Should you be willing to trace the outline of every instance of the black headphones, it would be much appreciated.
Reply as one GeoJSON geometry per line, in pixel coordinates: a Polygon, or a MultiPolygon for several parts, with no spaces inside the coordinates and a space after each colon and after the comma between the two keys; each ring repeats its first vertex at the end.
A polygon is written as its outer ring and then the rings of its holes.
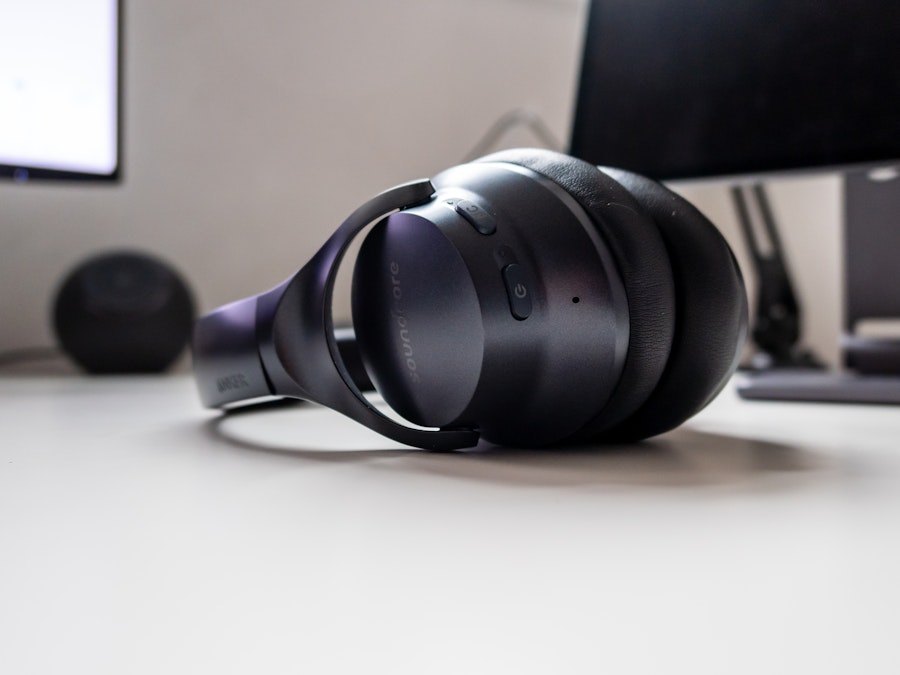
{"type": "Polygon", "coordinates": [[[330,407],[382,434],[407,445],[442,450],[476,445],[479,437],[496,444],[526,446],[639,440],[670,430],[703,408],[721,389],[735,370],[747,332],[747,301],[740,270],[724,238],[696,208],[657,182],[622,170],[600,168],[560,153],[532,149],[503,151],[444,171],[432,179],[400,185],[380,194],[354,211],[303,268],[277,288],[220,308],[196,321],[194,333],[194,368],[203,404],[222,408],[275,396],[305,399],[330,407]],[[332,298],[338,267],[353,238],[373,222],[356,258],[352,286],[353,339],[343,340],[332,319],[332,298]],[[384,415],[362,393],[372,385],[406,424],[384,415]]]}

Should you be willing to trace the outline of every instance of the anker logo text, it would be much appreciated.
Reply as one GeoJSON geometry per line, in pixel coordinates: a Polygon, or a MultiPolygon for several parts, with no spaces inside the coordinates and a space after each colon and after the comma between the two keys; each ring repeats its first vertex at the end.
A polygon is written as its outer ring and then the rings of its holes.
{"type": "Polygon", "coordinates": [[[403,294],[400,279],[400,271],[398,262],[392,261],[390,265],[391,285],[391,291],[393,299],[393,306],[391,312],[391,316],[397,326],[399,344],[406,368],[412,381],[417,383],[421,380],[417,370],[417,364],[414,357],[414,351],[410,338],[407,318],[402,310],[403,294]]]}
{"type": "Polygon", "coordinates": [[[234,390],[246,388],[250,386],[243,374],[238,373],[219,378],[217,381],[217,386],[219,393],[234,390]]]}

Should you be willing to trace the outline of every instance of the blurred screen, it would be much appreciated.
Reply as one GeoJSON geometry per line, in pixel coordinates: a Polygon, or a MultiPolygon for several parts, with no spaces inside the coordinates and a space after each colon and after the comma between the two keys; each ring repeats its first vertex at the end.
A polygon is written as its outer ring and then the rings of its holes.
{"type": "Polygon", "coordinates": [[[117,0],[0,0],[0,172],[21,180],[30,177],[115,177],[118,170],[119,148],[119,4],[117,0]]]}

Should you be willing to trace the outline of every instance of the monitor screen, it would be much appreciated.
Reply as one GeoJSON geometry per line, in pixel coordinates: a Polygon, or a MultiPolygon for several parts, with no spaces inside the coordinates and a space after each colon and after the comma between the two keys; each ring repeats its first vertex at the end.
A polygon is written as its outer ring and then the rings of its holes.
{"type": "Polygon", "coordinates": [[[900,157],[900,3],[893,0],[594,0],[589,8],[584,53],[570,152],[591,162],[630,169],[660,180],[761,173],[897,161],[900,157]]]}
{"type": "Polygon", "coordinates": [[[114,179],[119,177],[120,151],[120,0],[0,0],[0,175],[22,180],[31,178],[114,179]]]}

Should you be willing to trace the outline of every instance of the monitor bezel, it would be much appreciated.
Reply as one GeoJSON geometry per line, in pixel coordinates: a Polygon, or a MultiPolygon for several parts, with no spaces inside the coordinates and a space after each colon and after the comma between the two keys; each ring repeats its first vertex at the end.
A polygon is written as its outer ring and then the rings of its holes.
{"type": "MultiPolygon", "coordinates": [[[[886,147],[885,151],[831,158],[817,157],[816,161],[800,160],[784,161],[754,165],[734,163],[730,166],[714,166],[697,164],[683,170],[657,171],[655,167],[633,165],[617,167],[645,175],[656,180],[677,184],[706,183],[728,183],[732,184],[753,183],[775,178],[817,175],[832,173],[864,172],[886,167],[900,167],[900,151],[886,147]]],[[[602,0],[590,0],[586,9],[580,62],[567,153],[598,165],[611,165],[598,157],[587,152],[586,148],[597,144],[587,142],[594,118],[588,110],[589,91],[597,87],[593,74],[594,64],[591,58],[592,44],[600,37],[591,30],[604,4],[602,0]]]]}
{"type": "Polygon", "coordinates": [[[116,113],[115,168],[110,172],[95,172],[91,171],[54,169],[35,165],[9,164],[0,162],[0,178],[11,179],[15,182],[21,183],[33,181],[62,181],[112,183],[121,182],[123,175],[123,152],[124,86],[124,0],[116,0],[116,113]]]}

